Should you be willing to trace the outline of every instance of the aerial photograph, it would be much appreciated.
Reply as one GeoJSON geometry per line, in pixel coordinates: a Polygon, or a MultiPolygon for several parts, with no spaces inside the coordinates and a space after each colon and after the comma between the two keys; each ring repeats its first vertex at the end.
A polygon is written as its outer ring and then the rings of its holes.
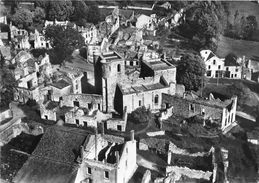
{"type": "Polygon", "coordinates": [[[0,183],[259,183],[259,0],[235,1],[201,0],[54,0],[0,0],[0,183]]]}

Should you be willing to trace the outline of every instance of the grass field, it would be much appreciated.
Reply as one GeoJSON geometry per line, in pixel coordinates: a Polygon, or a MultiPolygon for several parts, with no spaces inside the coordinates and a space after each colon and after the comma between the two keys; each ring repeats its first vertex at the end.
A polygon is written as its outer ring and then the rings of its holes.
{"type": "Polygon", "coordinates": [[[244,55],[252,59],[259,60],[259,42],[242,40],[238,40],[222,36],[221,35],[220,39],[216,53],[219,57],[223,58],[228,54],[232,52],[238,56],[242,57],[244,55]]]}

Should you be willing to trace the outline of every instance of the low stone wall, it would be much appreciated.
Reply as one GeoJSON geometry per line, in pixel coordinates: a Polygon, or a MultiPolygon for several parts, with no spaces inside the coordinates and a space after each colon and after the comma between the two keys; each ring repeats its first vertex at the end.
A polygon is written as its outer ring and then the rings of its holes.
{"type": "Polygon", "coordinates": [[[12,117],[12,113],[10,109],[6,109],[8,110],[3,111],[0,113],[0,117],[1,121],[6,120],[4,119],[11,118],[12,117]]]}

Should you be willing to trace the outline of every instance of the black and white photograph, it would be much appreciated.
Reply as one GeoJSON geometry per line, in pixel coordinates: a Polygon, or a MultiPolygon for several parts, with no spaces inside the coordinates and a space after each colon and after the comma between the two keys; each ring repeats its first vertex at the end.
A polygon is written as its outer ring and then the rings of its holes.
{"type": "Polygon", "coordinates": [[[0,0],[0,183],[259,183],[259,0],[245,0],[239,1],[223,0],[72,0],[0,0]]]}

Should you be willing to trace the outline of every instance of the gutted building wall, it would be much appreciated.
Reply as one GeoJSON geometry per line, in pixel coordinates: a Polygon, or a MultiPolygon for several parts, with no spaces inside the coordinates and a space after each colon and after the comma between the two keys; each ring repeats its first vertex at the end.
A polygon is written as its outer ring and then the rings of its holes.
{"type": "Polygon", "coordinates": [[[92,109],[96,109],[102,110],[102,97],[101,95],[89,94],[72,94],[64,96],[63,95],[61,102],[61,106],[73,107],[78,105],[78,107],[87,108],[87,109],[91,108],[92,109]]]}
{"type": "Polygon", "coordinates": [[[188,100],[177,96],[173,96],[164,94],[162,96],[163,103],[167,106],[173,106],[173,113],[180,116],[187,118],[200,114],[204,114],[204,117],[207,118],[211,117],[212,119],[221,121],[223,110],[224,109],[219,107],[213,106],[214,105],[209,106],[202,104],[196,103],[195,100],[188,100]]]}
{"type": "Polygon", "coordinates": [[[149,109],[153,110],[157,110],[161,108],[162,102],[162,93],[169,93],[169,88],[163,88],[161,89],[153,90],[140,93],[135,93],[124,95],[123,96],[123,108],[127,107],[127,109],[129,113],[133,111],[137,108],[143,106],[144,106],[149,109]]]}

